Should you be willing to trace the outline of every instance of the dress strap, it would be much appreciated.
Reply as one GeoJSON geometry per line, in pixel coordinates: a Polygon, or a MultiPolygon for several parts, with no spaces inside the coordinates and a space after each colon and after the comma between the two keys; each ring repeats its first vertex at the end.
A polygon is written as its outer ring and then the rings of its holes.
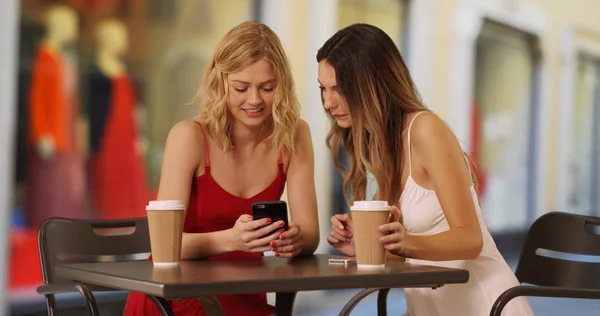
{"type": "Polygon", "coordinates": [[[278,154],[278,163],[279,165],[283,165],[282,153],[281,150],[278,154]]]}
{"type": "Polygon", "coordinates": [[[471,167],[471,161],[469,156],[464,151],[463,153],[463,157],[468,168],[469,175],[469,179],[471,179],[471,185],[473,185],[474,184],[473,177],[472,178],[473,171],[471,167]]]}
{"type": "Polygon", "coordinates": [[[407,141],[408,145],[409,170],[409,174],[412,178],[412,169],[411,150],[411,128],[414,121],[419,115],[426,112],[427,111],[421,111],[414,115],[409,124],[408,129],[407,141]]]}
{"type": "Polygon", "coordinates": [[[205,164],[205,168],[208,167],[210,167],[209,150],[208,139],[204,128],[198,121],[194,121],[199,127],[201,130],[203,135],[204,143],[204,148],[205,164]]]}

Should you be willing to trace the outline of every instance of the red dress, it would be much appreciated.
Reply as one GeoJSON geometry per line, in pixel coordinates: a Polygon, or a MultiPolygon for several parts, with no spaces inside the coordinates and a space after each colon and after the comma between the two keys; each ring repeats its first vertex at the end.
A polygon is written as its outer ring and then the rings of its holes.
{"type": "MultiPolygon", "coordinates": [[[[278,175],[271,184],[261,192],[250,198],[241,198],[228,192],[218,185],[211,175],[208,146],[208,142],[204,130],[200,127],[204,136],[205,144],[205,173],[193,179],[188,209],[184,226],[184,233],[206,233],[224,230],[232,228],[239,217],[244,214],[251,214],[251,203],[266,201],[279,200],[283,192],[286,179],[280,154],[278,160],[278,175]]],[[[224,310],[226,315],[233,315],[264,316],[273,314],[275,310],[273,306],[267,304],[266,293],[258,294],[234,295],[223,295],[217,296],[224,310]]],[[[143,294],[132,292],[129,296],[123,316],[161,316],[155,305],[143,294]]],[[[175,315],[205,315],[201,305],[194,299],[178,301],[169,301],[175,315]]],[[[244,259],[249,260],[258,260],[262,257],[262,253],[233,252],[209,258],[204,260],[244,259]]]]}
{"type": "Polygon", "coordinates": [[[92,124],[93,134],[97,134],[92,140],[93,153],[91,157],[91,193],[93,206],[96,212],[97,219],[119,219],[141,217],[146,215],[145,206],[151,196],[147,183],[143,158],[136,150],[136,141],[138,137],[134,121],[134,113],[136,98],[133,85],[129,77],[125,74],[112,78],[105,77],[102,73],[98,72],[93,75],[90,86],[92,102],[90,112],[101,117],[92,117],[92,124]],[[105,98],[107,102],[100,102],[105,98]],[[106,113],[101,115],[103,109],[106,113]],[[109,94],[104,96],[100,94],[109,94]]]}

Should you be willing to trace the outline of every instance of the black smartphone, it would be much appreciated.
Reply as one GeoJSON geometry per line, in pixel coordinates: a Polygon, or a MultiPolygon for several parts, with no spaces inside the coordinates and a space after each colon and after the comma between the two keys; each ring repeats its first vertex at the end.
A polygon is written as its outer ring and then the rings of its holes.
{"type": "Polygon", "coordinates": [[[288,220],[287,205],[286,201],[267,201],[263,202],[257,202],[252,204],[252,214],[253,220],[256,220],[266,218],[270,218],[273,222],[280,221],[280,220],[284,222],[284,226],[282,227],[284,230],[288,230],[289,226],[288,220]]]}

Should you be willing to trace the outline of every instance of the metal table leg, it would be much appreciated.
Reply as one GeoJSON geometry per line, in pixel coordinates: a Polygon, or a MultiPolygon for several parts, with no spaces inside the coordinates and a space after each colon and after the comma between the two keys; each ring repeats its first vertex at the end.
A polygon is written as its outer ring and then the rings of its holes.
{"type": "Polygon", "coordinates": [[[357,305],[366,297],[372,293],[381,290],[380,288],[369,288],[363,290],[354,296],[346,303],[342,309],[339,314],[339,316],[348,316],[357,305]]]}
{"type": "Polygon", "coordinates": [[[384,288],[386,289],[381,289],[378,294],[377,304],[378,312],[377,316],[387,316],[387,298],[390,291],[390,288],[384,288]]]}
{"type": "Polygon", "coordinates": [[[297,292],[284,292],[282,293],[276,293],[276,316],[292,316],[293,308],[297,292]]]}

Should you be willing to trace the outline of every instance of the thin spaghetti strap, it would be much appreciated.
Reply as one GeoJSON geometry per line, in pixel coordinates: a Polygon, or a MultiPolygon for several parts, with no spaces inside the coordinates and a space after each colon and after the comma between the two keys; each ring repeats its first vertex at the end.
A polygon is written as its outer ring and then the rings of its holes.
{"type": "Polygon", "coordinates": [[[414,115],[409,124],[408,129],[407,141],[408,145],[409,170],[409,174],[412,178],[412,168],[411,149],[411,128],[414,121],[419,115],[426,112],[427,111],[421,111],[414,115]]]}
{"type": "Polygon", "coordinates": [[[202,132],[204,141],[204,149],[205,163],[205,167],[210,167],[209,150],[208,139],[206,135],[205,131],[203,127],[198,121],[194,121],[200,128],[202,132]]]}
{"type": "Polygon", "coordinates": [[[278,154],[278,163],[279,165],[283,165],[282,153],[281,150],[278,154]]]}
{"type": "Polygon", "coordinates": [[[471,162],[470,158],[464,151],[463,153],[463,157],[468,168],[469,175],[469,179],[471,179],[471,183],[473,184],[472,175],[473,172],[471,166],[471,162]]]}

